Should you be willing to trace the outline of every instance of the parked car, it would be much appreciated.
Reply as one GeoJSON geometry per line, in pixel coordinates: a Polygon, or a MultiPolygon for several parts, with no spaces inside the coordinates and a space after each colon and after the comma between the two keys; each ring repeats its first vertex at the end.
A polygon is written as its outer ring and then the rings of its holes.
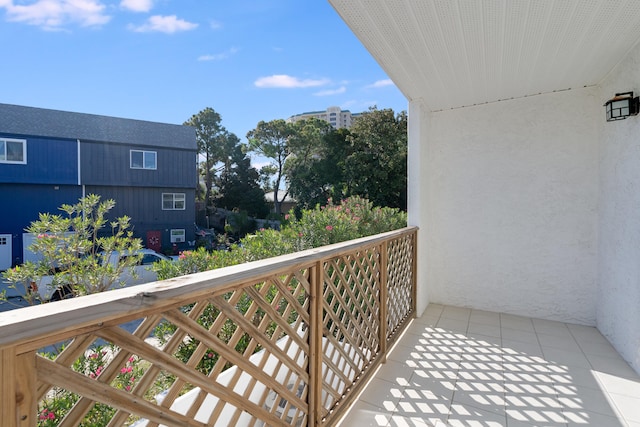
{"type": "MultiPolygon", "coordinates": [[[[132,256],[136,256],[140,258],[137,264],[131,268],[125,269],[108,289],[111,289],[136,285],[144,283],[152,282],[157,280],[157,273],[150,268],[155,263],[161,261],[173,261],[173,259],[149,249],[141,249],[131,253],[110,252],[105,258],[103,262],[108,263],[115,267],[125,258],[132,256]]],[[[38,283],[32,283],[31,287],[35,291],[37,291],[42,301],[54,301],[68,298],[73,296],[70,284],[58,285],[53,286],[53,280],[54,276],[43,276],[38,283]]]]}

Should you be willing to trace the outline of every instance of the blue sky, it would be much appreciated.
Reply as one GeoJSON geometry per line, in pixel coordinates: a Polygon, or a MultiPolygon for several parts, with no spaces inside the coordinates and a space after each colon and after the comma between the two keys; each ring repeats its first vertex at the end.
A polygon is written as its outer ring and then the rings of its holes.
{"type": "Polygon", "coordinates": [[[12,104],[179,124],[206,107],[211,107],[222,115],[222,125],[245,141],[246,134],[261,120],[272,120],[336,105],[354,112],[366,111],[371,104],[400,111],[408,109],[406,100],[326,0],[0,0],[0,82],[0,102],[12,104]]]}

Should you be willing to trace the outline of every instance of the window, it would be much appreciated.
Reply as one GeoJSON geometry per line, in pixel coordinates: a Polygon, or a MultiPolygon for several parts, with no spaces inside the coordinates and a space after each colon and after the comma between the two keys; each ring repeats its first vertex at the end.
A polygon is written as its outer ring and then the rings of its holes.
{"type": "Polygon", "coordinates": [[[171,229],[170,232],[170,239],[171,243],[180,243],[185,242],[185,229],[171,229]]]}
{"type": "Polygon", "coordinates": [[[5,163],[26,164],[26,140],[11,139],[5,138],[0,138],[0,163],[5,163]]]}
{"type": "Polygon", "coordinates": [[[162,210],[185,210],[185,193],[162,193],[162,210]]]}
{"type": "Polygon", "coordinates": [[[133,169],[146,169],[153,170],[157,169],[157,153],[153,151],[130,150],[130,167],[133,169]]]}

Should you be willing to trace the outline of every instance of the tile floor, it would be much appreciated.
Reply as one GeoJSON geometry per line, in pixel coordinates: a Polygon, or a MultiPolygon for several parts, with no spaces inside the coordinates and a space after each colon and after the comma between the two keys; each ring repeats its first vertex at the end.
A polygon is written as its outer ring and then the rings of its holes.
{"type": "Polygon", "coordinates": [[[595,328],[504,314],[431,304],[421,318],[415,319],[340,425],[344,427],[359,426],[402,426],[429,427],[482,426],[532,427],[557,426],[640,427],[640,378],[595,328]]]}

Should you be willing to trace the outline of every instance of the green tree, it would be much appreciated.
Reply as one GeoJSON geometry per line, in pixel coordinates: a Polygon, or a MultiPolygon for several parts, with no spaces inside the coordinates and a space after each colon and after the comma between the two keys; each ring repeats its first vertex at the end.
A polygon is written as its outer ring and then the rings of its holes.
{"type": "Polygon", "coordinates": [[[219,188],[219,196],[216,200],[216,205],[231,210],[236,209],[258,218],[266,218],[269,212],[269,208],[264,197],[264,192],[260,186],[259,181],[259,174],[257,170],[251,166],[250,161],[243,150],[241,144],[236,144],[225,160],[225,164],[227,165],[220,175],[219,188]]]}
{"type": "Polygon", "coordinates": [[[19,289],[23,286],[26,299],[32,304],[39,301],[40,297],[35,286],[43,283],[43,279],[49,279],[52,289],[62,289],[74,296],[102,292],[117,284],[118,279],[124,271],[136,265],[138,261],[137,256],[127,256],[115,263],[107,262],[112,254],[132,253],[141,248],[141,241],[133,237],[130,229],[130,217],[124,216],[110,222],[107,218],[109,211],[116,205],[113,200],[100,201],[100,196],[91,194],[80,199],[78,203],[72,205],[64,204],[59,208],[64,214],[56,215],[48,213],[41,213],[38,220],[31,223],[26,231],[38,236],[29,249],[43,257],[37,262],[26,262],[3,273],[4,278],[10,282],[13,288],[19,289]],[[110,228],[110,232],[104,230],[110,228]]]}
{"type": "Polygon", "coordinates": [[[396,115],[392,109],[379,110],[373,106],[369,111],[363,114],[355,120],[350,130],[350,134],[347,138],[351,151],[343,160],[344,169],[345,191],[347,195],[358,195],[371,201],[374,205],[400,208],[406,211],[407,203],[407,115],[404,111],[396,115]]]}
{"type": "Polygon", "coordinates": [[[317,119],[308,119],[296,123],[294,135],[291,139],[291,146],[292,154],[286,164],[286,173],[290,191],[295,198],[299,207],[309,209],[317,205],[326,203],[327,199],[332,197],[340,200],[343,196],[344,186],[343,182],[344,168],[343,161],[349,151],[349,147],[345,139],[350,132],[346,129],[335,130],[328,122],[317,119]]]}
{"type": "Polygon", "coordinates": [[[198,149],[198,154],[204,157],[204,164],[201,170],[204,172],[205,184],[205,205],[210,207],[212,200],[212,193],[214,178],[213,170],[215,166],[220,160],[222,156],[224,141],[228,136],[226,129],[221,124],[221,116],[213,109],[208,107],[188,119],[184,124],[194,127],[196,132],[196,138],[198,149]]]}
{"type": "Polygon", "coordinates": [[[276,214],[280,214],[282,202],[288,194],[288,190],[280,191],[285,179],[285,173],[284,169],[285,163],[291,152],[289,144],[289,140],[293,133],[293,126],[281,119],[268,122],[260,121],[254,130],[249,131],[247,134],[250,150],[271,160],[271,165],[275,168],[274,191],[274,202],[276,214]]]}

